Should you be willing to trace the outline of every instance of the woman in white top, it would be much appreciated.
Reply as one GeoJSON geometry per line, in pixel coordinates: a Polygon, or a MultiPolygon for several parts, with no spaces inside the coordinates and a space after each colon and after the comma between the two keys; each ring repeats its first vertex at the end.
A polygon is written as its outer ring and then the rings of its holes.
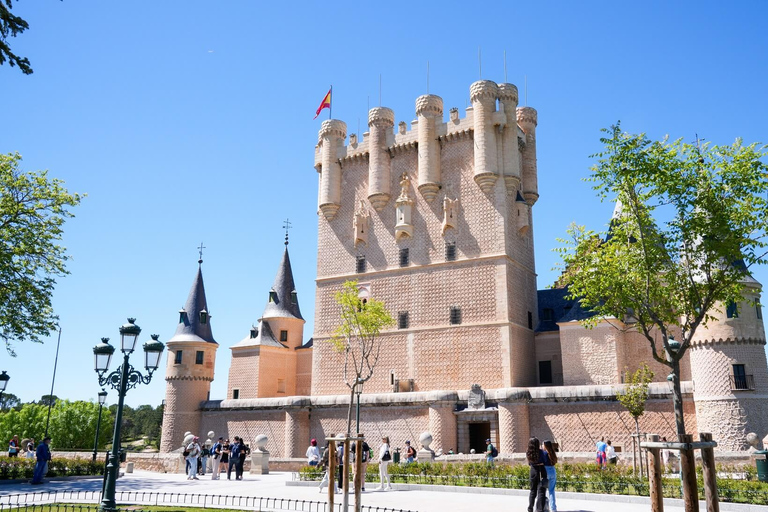
{"type": "Polygon", "coordinates": [[[612,444],[610,440],[608,440],[606,448],[606,457],[609,464],[613,465],[617,464],[618,457],[612,444]]]}
{"type": "Polygon", "coordinates": [[[307,462],[309,466],[317,466],[319,462],[320,458],[320,454],[316,439],[312,439],[309,447],[306,452],[307,462]]]}
{"type": "Polygon", "coordinates": [[[189,463],[188,474],[188,480],[198,480],[197,473],[197,465],[198,457],[201,452],[201,448],[198,442],[199,437],[195,436],[192,441],[188,444],[186,449],[188,453],[186,458],[189,463]]]}
{"type": "Polygon", "coordinates": [[[388,437],[382,437],[382,444],[379,451],[379,462],[380,486],[375,490],[383,490],[388,491],[392,489],[388,472],[388,466],[392,460],[391,455],[388,437]]]}

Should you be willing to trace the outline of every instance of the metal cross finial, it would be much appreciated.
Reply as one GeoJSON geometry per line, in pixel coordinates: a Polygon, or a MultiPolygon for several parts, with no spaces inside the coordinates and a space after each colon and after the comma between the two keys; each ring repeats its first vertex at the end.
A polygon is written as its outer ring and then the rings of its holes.
{"type": "Polygon", "coordinates": [[[700,149],[701,143],[703,141],[707,139],[701,139],[699,138],[697,132],[695,135],[696,148],[700,149]]]}
{"type": "Polygon", "coordinates": [[[199,258],[198,263],[201,264],[202,264],[203,260],[202,261],[203,249],[207,248],[203,245],[203,243],[202,241],[199,247],[198,246],[199,254],[199,258]]]}
{"type": "Polygon", "coordinates": [[[285,245],[287,246],[289,242],[288,241],[288,230],[292,228],[291,221],[290,223],[289,219],[285,219],[283,222],[283,229],[285,229],[285,245]]]}

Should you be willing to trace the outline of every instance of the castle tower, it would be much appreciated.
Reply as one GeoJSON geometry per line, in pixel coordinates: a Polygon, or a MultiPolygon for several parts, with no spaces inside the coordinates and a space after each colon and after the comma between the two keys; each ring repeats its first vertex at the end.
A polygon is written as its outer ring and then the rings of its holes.
{"type": "Polygon", "coordinates": [[[346,122],[331,119],[323,121],[319,135],[319,144],[321,152],[319,203],[319,209],[328,220],[333,220],[341,204],[341,166],[339,162],[339,150],[343,148],[343,143],[346,137],[346,122]]]}
{"type": "Polygon", "coordinates": [[[369,165],[368,198],[371,204],[377,211],[381,211],[390,199],[391,171],[391,159],[387,149],[390,142],[388,138],[392,138],[392,129],[394,125],[394,113],[391,109],[384,107],[378,107],[369,110],[368,121],[370,133],[369,138],[369,165]]]}
{"type": "Polygon", "coordinates": [[[443,100],[437,95],[423,95],[416,99],[416,112],[418,120],[418,190],[427,202],[431,202],[436,198],[441,185],[440,156],[440,148],[437,133],[438,126],[442,123],[443,109],[443,100]]]}
{"type": "Polygon", "coordinates": [[[308,376],[311,363],[311,348],[303,346],[303,330],[305,322],[301,314],[288,251],[288,241],[286,235],[285,250],[273,284],[269,291],[266,306],[257,326],[253,327],[245,338],[232,347],[232,362],[230,367],[227,399],[244,399],[285,396],[309,393],[309,382],[302,383],[300,376],[308,376]]]}
{"type": "Polygon", "coordinates": [[[537,110],[526,106],[517,109],[516,114],[518,123],[526,135],[526,142],[525,147],[522,153],[522,174],[523,196],[530,206],[533,206],[538,199],[537,172],[536,138],[537,116],[537,110]]]}
{"type": "Polygon", "coordinates": [[[768,394],[768,367],[765,350],[766,341],[760,299],[762,285],[747,274],[744,280],[743,300],[737,304],[721,304],[710,313],[714,318],[706,327],[698,327],[690,348],[691,373],[694,384],[694,397],[698,432],[711,432],[719,450],[733,451],[747,449],[746,435],[753,431],[762,439],[768,432],[768,409],[765,405],[768,394]]]}
{"type": "Polygon", "coordinates": [[[201,268],[202,260],[199,260],[199,268],[185,304],[179,312],[179,322],[175,334],[167,343],[168,361],[166,371],[166,390],[160,452],[170,452],[181,447],[184,432],[189,431],[199,436],[200,419],[201,421],[200,403],[209,398],[210,385],[214,377],[215,359],[218,343],[213,339],[201,268]]]}
{"type": "Polygon", "coordinates": [[[498,164],[496,138],[494,128],[494,117],[496,102],[498,95],[498,86],[493,81],[481,80],[472,84],[470,88],[470,99],[472,103],[474,119],[474,180],[483,192],[487,193],[491,191],[498,177],[498,164]]]}
{"type": "Polygon", "coordinates": [[[506,83],[498,84],[499,96],[499,103],[502,108],[506,118],[506,124],[501,134],[501,152],[502,156],[501,165],[503,172],[507,192],[516,196],[521,181],[520,162],[520,157],[518,141],[518,128],[516,124],[516,112],[518,101],[518,90],[515,85],[506,83]]]}

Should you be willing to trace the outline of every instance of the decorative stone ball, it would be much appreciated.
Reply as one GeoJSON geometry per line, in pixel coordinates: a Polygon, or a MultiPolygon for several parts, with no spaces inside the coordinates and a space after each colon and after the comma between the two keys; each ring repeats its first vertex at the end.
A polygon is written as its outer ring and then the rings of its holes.
{"type": "Polygon", "coordinates": [[[756,449],[760,441],[759,438],[756,433],[752,432],[747,434],[746,439],[748,444],[756,449]]]}
{"type": "Polygon", "coordinates": [[[213,431],[209,431],[207,435],[209,439],[210,438],[213,438],[215,434],[215,432],[213,431]]]}
{"type": "Polygon", "coordinates": [[[185,438],[190,435],[191,435],[191,432],[190,431],[186,431],[184,434],[185,438]]]}
{"type": "Polygon", "coordinates": [[[420,444],[422,445],[423,449],[428,450],[430,449],[430,446],[433,441],[433,437],[431,433],[429,432],[424,432],[420,435],[419,440],[420,444]]]}
{"type": "Polygon", "coordinates": [[[185,448],[189,443],[191,443],[194,438],[195,437],[191,434],[186,434],[188,435],[185,435],[183,443],[185,448]]]}
{"type": "Polygon", "coordinates": [[[268,437],[263,434],[259,434],[261,435],[257,435],[254,441],[255,446],[256,450],[263,451],[265,448],[268,441],[268,437]]]}

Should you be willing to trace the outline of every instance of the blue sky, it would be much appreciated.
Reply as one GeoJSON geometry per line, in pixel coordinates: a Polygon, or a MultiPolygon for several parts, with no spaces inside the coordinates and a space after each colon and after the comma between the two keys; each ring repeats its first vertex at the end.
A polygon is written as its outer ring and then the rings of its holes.
{"type": "MultiPolygon", "coordinates": [[[[347,122],[349,132],[365,131],[368,106],[378,106],[380,74],[382,105],[395,109],[396,122],[413,120],[415,98],[426,92],[429,61],[429,92],[442,96],[447,109],[467,106],[469,85],[479,78],[478,48],[482,48],[482,78],[504,82],[504,50],[509,81],[518,85],[523,105],[527,78],[527,103],[538,110],[539,201],[533,212],[540,289],[555,280],[553,248],[572,220],[599,230],[610,216],[612,205],[600,203],[583,179],[599,146],[599,130],[621,119],[624,130],[693,140],[695,135],[716,143],[768,141],[766,2],[500,2],[496,4],[456,2],[203,2],[199,1],[125,2],[22,0],[13,9],[30,23],[30,30],[11,41],[14,51],[30,58],[35,74],[25,77],[16,68],[0,67],[0,89],[3,99],[0,152],[20,151],[25,169],[48,169],[72,190],[89,194],[65,228],[71,275],[59,281],[53,301],[63,330],[55,395],[72,399],[93,399],[98,391],[90,350],[103,335],[118,339],[117,328],[131,315],[143,329],[142,341],[154,332],[169,340],[197,268],[197,244],[205,242],[204,273],[214,335],[220,343],[212,397],[224,397],[231,346],[245,336],[262,311],[283,250],[282,219],[292,221],[290,250],[302,311],[307,319],[306,338],[312,333],[317,241],[317,179],[312,156],[322,118],[311,119],[329,84],[334,84],[334,117],[347,122]]],[[[19,343],[15,360],[0,351],[0,367],[12,375],[8,390],[28,402],[49,392],[56,338],[43,344],[19,343]]],[[[126,402],[159,404],[165,394],[162,373],[149,385],[130,391],[126,402]]],[[[768,272],[761,267],[754,275],[768,284],[768,272]]]]}

